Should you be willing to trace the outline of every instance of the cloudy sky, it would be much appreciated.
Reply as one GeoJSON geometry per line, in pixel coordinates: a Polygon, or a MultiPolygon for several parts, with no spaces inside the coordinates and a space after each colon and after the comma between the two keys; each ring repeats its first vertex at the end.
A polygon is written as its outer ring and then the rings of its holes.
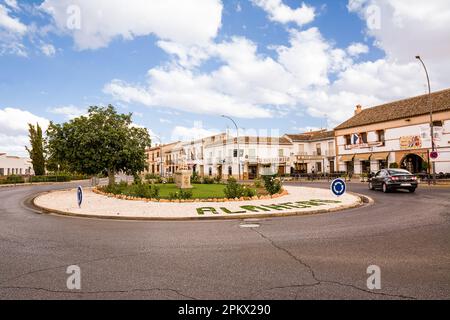
{"type": "Polygon", "coordinates": [[[450,2],[446,0],[308,0],[126,0],[0,0],[0,151],[25,156],[24,146],[27,142],[27,122],[40,123],[45,127],[50,120],[62,122],[84,113],[88,106],[113,104],[122,112],[133,112],[135,124],[147,127],[166,142],[177,139],[188,139],[226,130],[232,124],[219,116],[224,114],[235,118],[241,128],[251,132],[269,132],[292,133],[323,127],[332,128],[352,115],[355,105],[372,106],[385,102],[426,93],[426,83],[424,73],[414,56],[420,53],[429,67],[434,91],[450,87],[450,2]]]}

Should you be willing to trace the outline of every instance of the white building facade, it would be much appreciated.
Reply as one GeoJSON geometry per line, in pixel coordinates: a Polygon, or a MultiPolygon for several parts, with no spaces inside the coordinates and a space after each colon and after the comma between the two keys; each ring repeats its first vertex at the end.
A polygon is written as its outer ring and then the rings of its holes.
{"type": "Polygon", "coordinates": [[[292,142],[291,159],[291,173],[296,174],[312,174],[335,173],[337,169],[336,166],[336,161],[335,140],[334,131],[322,130],[300,134],[290,134],[283,136],[292,142]]]}
{"type": "Polygon", "coordinates": [[[450,173],[450,90],[445,90],[432,94],[433,121],[435,149],[438,153],[438,159],[431,159],[431,153],[432,149],[430,123],[430,112],[427,95],[403,100],[364,110],[358,105],[353,117],[335,129],[339,166],[339,170],[360,174],[375,172],[383,168],[394,167],[403,168],[414,173],[432,173],[434,165],[435,173],[450,173]]]}
{"type": "Polygon", "coordinates": [[[34,174],[32,167],[31,159],[19,157],[13,156],[9,156],[4,153],[0,153],[0,176],[19,175],[30,175],[34,174]]]}

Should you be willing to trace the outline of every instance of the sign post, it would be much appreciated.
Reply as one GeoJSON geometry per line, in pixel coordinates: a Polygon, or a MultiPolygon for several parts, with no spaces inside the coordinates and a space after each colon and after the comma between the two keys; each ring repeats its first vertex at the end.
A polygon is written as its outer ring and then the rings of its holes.
{"type": "Polygon", "coordinates": [[[336,179],[332,181],[331,186],[331,190],[334,195],[338,197],[339,197],[345,194],[346,192],[346,184],[344,180],[340,179],[336,179]]]}
{"type": "Polygon", "coordinates": [[[83,201],[83,190],[81,186],[80,185],[77,189],[77,202],[80,209],[81,207],[81,205],[83,201]]]}

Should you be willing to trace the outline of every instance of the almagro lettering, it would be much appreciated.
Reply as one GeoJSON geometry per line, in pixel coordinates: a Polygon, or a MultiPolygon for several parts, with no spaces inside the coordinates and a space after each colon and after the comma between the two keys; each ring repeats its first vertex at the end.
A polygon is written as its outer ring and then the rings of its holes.
{"type": "Polygon", "coordinates": [[[323,206],[329,204],[338,204],[342,201],[333,200],[329,200],[313,199],[306,201],[288,202],[284,203],[267,205],[246,205],[238,207],[243,210],[231,210],[225,207],[221,207],[217,208],[213,207],[201,207],[196,209],[199,216],[200,215],[210,214],[213,215],[227,214],[229,215],[238,214],[255,213],[275,211],[281,211],[279,212],[295,209],[302,209],[318,207],[323,206]]]}

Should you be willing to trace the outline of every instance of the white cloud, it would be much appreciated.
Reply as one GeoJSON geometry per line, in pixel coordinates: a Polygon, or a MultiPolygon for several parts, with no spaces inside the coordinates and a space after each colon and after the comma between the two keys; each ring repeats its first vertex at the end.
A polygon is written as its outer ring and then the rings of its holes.
{"type": "Polygon", "coordinates": [[[19,6],[17,2],[17,0],[5,0],[5,4],[9,7],[15,10],[20,10],[19,6]]]}
{"type": "Polygon", "coordinates": [[[27,57],[27,51],[23,43],[22,44],[22,39],[28,31],[28,27],[24,24],[17,18],[10,15],[11,11],[9,8],[1,4],[0,5],[0,55],[10,54],[17,55],[23,57],[27,57]]]}
{"type": "Polygon", "coordinates": [[[371,8],[378,8],[380,13],[379,28],[369,28],[366,30],[368,34],[376,39],[376,44],[387,53],[388,57],[403,63],[411,61],[416,54],[420,54],[431,59],[448,60],[448,56],[450,51],[450,29],[447,24],[450,20],[450,2],[447,0],[435,0],[431,1],[413,0],[406,1],[398,0],[350,0],[348,7],[350,11],[358,13],[365,20],[369,20],[374,18],[371,8]]]}
{"type": "Polygon", "coordinates": [[[220,133],[220,131],[215,129],[207,129],[203,128],[202,122],[196,122],[193,127],[176,126],[172,131],[171,136],[171,141],[190,141],[204,138],[210,136],[215,135],[220,133]]]}
{"type": "Polygon", "coordinates": [[[353,57],[357,57],[361,55],[361,54],[365,54],[369,52],[369,48],[368,46],[361,43],[352,43],[347,49],[348,54],[353,57]]]}
{"type": "Polygon", "coordinates": [[[162,118],[161,119],[160,117],[159,122],[164,124],[168,124],[172,123],[172,121],[168,119],[162,118]]]}
{"type": "Polygon", "coordinates": [[[14,108],[6,108],[4,109],[0,109],[0,152],[5,152],[12,155],[25,156],[27,155],[25,148],[25,146],[29,144],[28,135],[28,124],[30,123],[34,125],[38,122],[44,131],[47,129],[49,122],[47,119],[37,116],[27,111],[14,108]]]}
{"type": "Polygon", "coordinates": [[[9,14],[10,10],[6,7],[5,6],[0,4],[0,28],[6,29],[7,31],[21,35],[25,34],[27,30],[27,26],[21,22],[20,21],[19,19],[11,17],[9,14]]]}
{"type": "Polygon", "coordinates": [[[52,57],[56,54],[56,50],[54,46],[50,44],[45,44],[41,46],[41,49],[42,53],[48,57],[52,57]]]}
{"type": "Polygon", "coordinates": [[[45,0],[40,7],[50,14],[54,19],[56,25],[59,29],[72,34],[77,48],[81,50],[88,49],[96,49],[106,47],[115,37],[120,37],[126,40],[130,40],[136,37],[154,34],[161,39],[169,40],[184,44],[198,44],[205,43],[216,36],[221,24],[222,4],[220,0],[172,0],[156,1],[140,0],[128,1],[125,6],[122,0],[45,0]],[[68,15],[67,8],[72,5],[80,7],[80,28],[72,31],[67,28],[68,15]]]}
{"type": "MultiPolygon", "coordinates": [[[[289,29],[289,45],[269,47],[276,53],[272,56],[259,54],[257,44],[243,37],[233,37],[226,41],[218,43],[212,41],[202,45],[185,45],[169,41],[159,41],[159,46],[173,57],[169,63],[149,70],[147,83],[137,85],[115,80],[106,85],[104,91],[125,102],[137,102],[152,107],[166,108],[201,114],[219,115],[223,113],[232,116],[245,118],[270,117],[305,112],[315,117],[328,117],[329,124],[334,126],[352,116],[356,105],[361,104],[366,107],[424,93],[424,76],[420,66],[414,58],[415,53],[412,49],[412,57],[402,60],[401,53],[395,50],[396,46],[382,40],[385,35],[369,34],[386,53],[386,57],[374,61],[362,60],[363,55],[369,52],[369,47],[362,43],[354,43],[343,49],[323,37],[319,29],[314,27],[306,30],[289,29]],[[219,65],[213,71],[202,71],[201,65],[212,58],[219,65]]],[[[438,43],[426,52],[435,52],[433,61],[429,62],[435,91],[449,85],[450,61],[439,58],[442,53],[439,48],[446,45],[438,43]]],[[[365,7],[378,0],[361,0],[349,2],[349,9],[363,12],[365,7]]],[[[400,42],[409,37],[410,29],[392,28],[400,42]]],[[[407,21],[414,14],[407,12],[400,20],[407,21]]],[[[386,14],[393,17],[395,0],[386,14]]],[[[438,34],[450,32],[445,28],[435,30],[438,34]]],[[[428,43],[416,44],[422,48],[428,43]]],[[[381,32],[392,32],[389,28],[381,32]]],[[[397,17],[402,10],[396,10],[397,17]]]]}
{"type": "Polygon", "coordinates": [[[85,108],[81,108],[71,105],[67,106],[64,106],[52,108],[48,110],[51,113],[59,115],[63,115],[68,120],[76,118],[87,113],[87,111],[85,108]]]}
{"type": "Polygon", "coordinates": [[[313,21],[315,17],[315,8],[308,6],[303,2],[300,8],[293,9],[283,3],[282,0],[252,0],[253,3],[258,6],[265,10],[269,15],[270,20],[285,24],[291,22],[295,22],[298,26],[302,26],[309,23],[313,21]]]}

